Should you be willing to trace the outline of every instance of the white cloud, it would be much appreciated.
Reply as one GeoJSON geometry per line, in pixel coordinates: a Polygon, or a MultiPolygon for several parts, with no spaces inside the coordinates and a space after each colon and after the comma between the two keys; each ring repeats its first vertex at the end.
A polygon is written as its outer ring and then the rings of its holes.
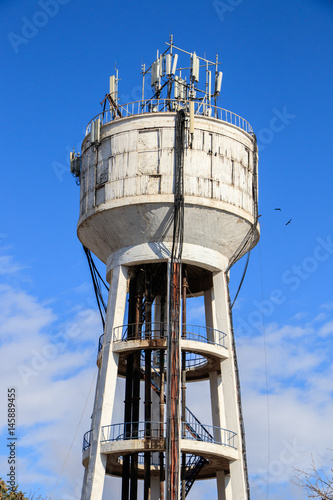
{"type": "Polygon", "coordinates": [[[326,324],[321,327],[318,333],[321,336],[325,337],[333,333],[333,320],[326,323],[326,324]]]}
{"type": "Polygon", "coordinates": [[[11,255],[3,255],[1,256],[0,257],[0,275],[10,275],[22,270],[24,267],[19,265],[15,263],[11,255]]]}
{"type": "Polygon", "coordinates": [[[329,311],[333,310],[333,301],[331,302],[327,302],[321,305],[321,309],[323,309],[329,311]]]}
{"type": "MultiPolygon", "coordinates": [[[[0,285],[0,336],[2,359],[0,370],[0,393],[4,399],[9,387],[16,387],[16,411],[18,460],[17,480],[25,491],[38,494],[49,495],[54,487],[76,431],[76,437],[62,477],[53,498],[71,499],[79,498],[78,493],[82,484],[83,468],[81,462],[82,435],[90,428],[90,419],[95,387],[94,383],[84,414],[81,425],[77,428],[95,374],[98,337],[102,331],[99,317],[95,310],[82,308],[75,314],[70,322],[61,322],[50,306],[17,286],[0,285]]],[[[4,444],[7,437],[7,422],[6,405],[1,405],[0,426],[4,444]]],[[[8,470],[6,446],[2,446],[0,460],[2,475],[6,474],[8,470]]]]}
{"type": "Polygon", "coordinates": [[[265,342],[263,336],[243,338],[238,350],[246,432],[249,467],[252,479],[252,495],[259,500],[266,498],[267,478],[269,477],[271,494],[274,491],[278,498],[298,498],[294,494],[300,494],[300,499],[305,497],[297,490],[292,494],[293,488],[288,482],[295,476],[294,467],[304,469],[311,464],[311,454],[320,458],[324,467],[330,468],[333,456],[327,437],[331,434],[331,422],[333,411],[333,379],[332,342],[320,335],[331,333],[333,321],[328,319],[322,327],[315,327],[316,317],[315,313],[312,322],[307,321],[303,326],[300,321],[298,326],[270,324],[266,327],[265,342]],[[266,375],[268,379],[268,396],[266,392],[266,375]],[[265,343],[267,363],[265,359],[265,343]]]}
{"type": "Polygon", "coordinates": [[[307,317],[308,315],[308,313],[304,312],[299,312],[297,313],[290,319],[294,321],[298,321],[303,319],[307,317]]]}
{"type": "Polygon", "coordinates": [[[17,341],[37,332],[51,323],[55,320],[55,316],[51,309],[46,307],[39,303],[37,299],[22,290],[13,287],[9,285],[0,285],[0,313],[2,320],[0,326],[0,338],[2,342],[6,342],[17,341]]]}
{"type": "Polygon", "coordinates": [[[320,312],[322,313],[317,314],[317,315],[314,319],[315,322],[318,322],[325,321],[327,318],[328,317],[326,313],[320,312]]]}

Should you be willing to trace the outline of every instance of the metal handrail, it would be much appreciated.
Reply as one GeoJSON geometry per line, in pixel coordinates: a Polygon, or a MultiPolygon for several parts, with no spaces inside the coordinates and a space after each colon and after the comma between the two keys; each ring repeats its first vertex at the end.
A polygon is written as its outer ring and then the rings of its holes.
{"type": "Polygon", "coordinates": [[[186,355],[186,369],[196,368],[207,364],[207,359],[203,356],[199,354],[195,353],[187,352],[186,355]]]}
{"type": "MultiPolygon", "coordinates": [[[[160,422],[154,421],[141,421],[139,422],[126,422],[108,425],[102,427],[102,431],[101,442],[117,441],[122,440],[151,438],[155,439],[160,437],[160,422]],[[149,425],[149,431],[147,430],[149,425]]],[[[167,424],[163,423],[164,431],[167,424]]]]}
{"type": "MultiPolygon", "coordinates": [[[[168,324],[166,323],[151,322],[151,323],[128,324],[119,326],[114,328],[114,342],[122,342],[130,340],[141,340],[166,339],[168,331],[168,324]]],[[[182,339],[196,341],[209,344],[222,346],[222,347],[226,348],[225,341],[227,334],[224,332],[208,327],[197,325],[183,324],[182,339]]]]}
{"type": "Polygon", "coordinates": [[[166,339],[167,337],[168,326],[166,323],[154,322],[148,323],[137,323],[122,325],[114,328],[114,342],[126,341],[131,340],[142,340],[149,339],[147,340],[158,339],[166,339]]]}
{"type": "MultiPolygon", "coordinates": [[[[137,101],[123,104],[118,104],[118,108],[122,114],[121,118],[116,114],[114,110],[110,109],[101,112],[94,117],[88,124],[86,130],[86,136],[91,132],[91,123],[97,119],[100,119],[100,123],[103,125],[115,120],[131,116],[159,112],[175,112],[180,109],[184,109],[185,111],[189,111],[189,105],[190,101],[186,100],[168,99],[157,99],[153,100],[137,101]]],[[[243,118],[239,115],[228,110],[196,100],[194,100],[194,114],[215,118],[223,122],[233,125],[251,135],[253,134],[253,130],[250,124],[243,118]]]]}
{"type": "MultiPolygon", "coordinates": [[[[101,442],[106,442],[126,440],[131,439],[160,438],[160,422],[154,421],[149,422],[142,421],[138,422],[118,423],[102,427],[102,431],[101,442]]],[[[203,425],[200,423],[194,421],[190,422],[182,422],[182,435],[186,439],[196,440],[231,447],[236,449],[235,442],[236,433],[226,429],[208,425],[203,425]],[[195,433],[191,433],[188,427],[194,427],[195,433]]],[[[166,423],[163,421],[163,428],[164,430],[163,437],[165,437],[166,423]]]]}
{"type": "Polygon", "coordinates": [[[191,411],[186,405],[186,422],[191,428],[195,433],[195,431],[194,427],[201,426],[201,427],[202,433],[201,433],[200,434],[198,439],[201,440],[201,434],[206,433],[208,439],[213,440],[214,438],[210,432],[205,428],[207,427],[203,425],[191,411]]]}
{"type": "Polygon", "coordinates": [[[101,335],[100,335],[99,339],[98,348],[98,352],[100,352],[101,351],[103,347],[104,333],[101,335]]]}
{"type": "Polygon", "coordinates": [[[224,332],[209,327],[189,324],[184,325],[186,330],[182,332],[182,338],[185,340],[192,340],[204,343],[212,344],[221,346],[226,348],[225,341],[227,334],[224,332]],[[194,330],[198,330],[200,333],[195,332],[194,330]]]}
{"type": "Polygon", "coordinates": [[[91,438],[92,430],[88,430],[84,435],[83,440],[83,451],[90,447],[91,443],[91,438]]]}
{"type": "MultiPolygon", "coordinates": [[[[188,369],[205,365],[207,363],[207,359],[205,357],[195,353],[187,353],[186,356],[186,368],[188,369]]],[[[102,334],[99,339],[98,350],[99,353],[102,350],[103,346],[103,340],[104,334],[102,334]]],[[[124,340],[122,340],[118,340],[114,342],[120,342],[124,340]]],[[[134,339],[137,340],[139,339],[134,339]]]]}
{"type": "MultiPolygon", "coordinates": [[[[149,422],[142,421],[138,422],[118,423],[102,427],[101,442],[106,442],[119,441],[133,439],[143,439],[148,438],[155,439],[160,438],[160,422],[154,421],[149,422]]],[[[182,435],[184,439],[188,439],[222,445],[236,449],[235,443],[236,433],[232,431],[214,426],[201,424],[196,418],[189,422],[181,422],[182,428],[182,435]]],[[[90,447],[92,430],[84,433],[83,444],[83,451],[90,447]]],[[[165,437],[166,431],[166,423],[162,422],[164,431],[162,437],[165,437]]]]}
{"type": "Polygon", "coordinates": [[[235,442],[236,433],[232,431],[226,429],[213,426],[194,422],[190,424],[187,422],[182,422],[182,435],[186,439],[198,440],[201,441],[230,447],[236,449],[235,442]]]}

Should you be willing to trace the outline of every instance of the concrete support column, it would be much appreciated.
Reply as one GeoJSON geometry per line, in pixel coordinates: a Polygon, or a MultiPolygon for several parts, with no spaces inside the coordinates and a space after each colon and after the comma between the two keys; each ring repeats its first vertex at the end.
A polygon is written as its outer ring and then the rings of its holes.
{"type": "Polygon", "coordinates": [[[103,346],[102,361],[99,375],[97,383],[94,417],[92,424],[92,433],[89,457],[89,463],[88,470],[84,478],[81,500],[101,500],[103,492],[106,462],[106,455],[100,453],[100,446],[102,427],[111,424],[114,401],[118,367],[118,360],[119,356],[112,351],[113,337],[113,328],[123,324],[126,301],[127,281],[127,267],[123,266],[119,266],[113,269],[112,277],[109,294],[103,346]]]}
{"type": "Polygon", "coordinates": [[[226,480],[224,471],[218,471],[216,472],[217,488],[218,496],[218,500],[227,500],[226,489],[226,480]]]}
{"type": "Polygon", "coordinates": [[[229,357],[220,363],[221,376],[217,372],[210,374],[211,401],[213,425],[225,428],[232,431],[236,432],[237,436],[236,445],[239,452],[239,459],[230,463],[230,480],[223,478],[221,474],[217,474],[218,500],[246,500],[247,498],[243,459],[242,452],[242,441],[239,414],[237,387],[237,382],[235,368],[235,354],[233,350],[232,332],[230,320],[230,315],[228,295],[228,288],[226,276],[224,272],[219,272],[213,274],[213,289],[205,293],[205,303],[207,327],[212,327],[227,334],[226,340],[228,349],[229,357]]]}
{"type": "MultiPolygon", "coordinates": [[[[212,422],[214,427],[225,428],[226,426],[224,407],[224,397],[222,387],[222,382],[221,375],[216,371],[209,373],[209,377],[211,401],[212,422]]],[[[204,292],[206,327],[209,328],[215,328],[216,319],[214,293],[214,289],[211,289],[204,292]]],[[[226,500],[226,492],[225,475],[224,471],[218,471],[216,474],[217,486],[218,500],[226,500]]],[[[209,340],[215,341],[215,336],[210,330],[207,330],[207,335],[209,340]],[[213,336],[214,338],[209,338],[213,336]]]]}

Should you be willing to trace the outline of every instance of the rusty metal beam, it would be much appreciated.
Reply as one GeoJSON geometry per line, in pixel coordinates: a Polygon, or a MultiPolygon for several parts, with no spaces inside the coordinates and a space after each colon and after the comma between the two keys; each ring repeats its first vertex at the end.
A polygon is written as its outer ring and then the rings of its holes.
{"type": "MultiPolygon", "coordinates": [[[[163,439],[164,437],[164,430],[165,398],[165,376],[164,359],[165,351],[160,349],[160,410],[160,438],[163,439]]],[[[164,483],[165,479],[164,466],[164,454],[162,451],[159,455],[160,471],[160,500],[164,500],[164,483]]]]}
{"type": "MultiPolygon", "coordinates": [[[[163,439],[164,437],[164,427],[165,405],[165,350],[161,349],[159,352],[160,383],[160,438],[163,439]]],[[[161,294],[161,315],[160,319],[161,323],[161,337],[164,337],[166,333],[164,330],[165,317],[166,297],[166,276],[167,275],[163,274],[161,294]]],[[[159,455],[160,473],[160,500],[164,500],[164,485],[165,480],[164,459],[164,454],[162,451],[159,455]]]]}
{"type": "MultiPolygon", "coordinates": [[[[182,380],[181,391],[182,399],[181,397],[182,407],[182,422],[186,422],[186,352],[182,350],[181,355],[181,370],[182,368],[181,376],[182,380]]],[[[182,338],[186,338],[186,302],[187,280],[185,274],[185,268],[183,268],[182,289],[182,338]]],[[[185,488],[186,482],[185,478],[186,474],[186,453],[182,453],[181,475],[182,485],[181,492],[181,496],[182,500],[185,500],[186,493],[185,488]]],[[[185,438],[185,426],[183,423],[182,437],[185,438]]]]}
{"type": "Polygon", "coordinates": [[[180,488],[180,370],[180,306],[180,280],[181,264],[174,261],[171,265],[170,294],[170,315],[168,345],[168,363],[167,384],[168,408],[167,431],[167,500],[179,500],[180,488]]]}

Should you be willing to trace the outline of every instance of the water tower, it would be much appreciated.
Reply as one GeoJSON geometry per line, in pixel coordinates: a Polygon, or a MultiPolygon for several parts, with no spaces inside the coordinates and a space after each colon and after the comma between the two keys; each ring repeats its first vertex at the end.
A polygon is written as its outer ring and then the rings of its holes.
{"type": "Polygon", "coordinates": [[[97,361],[99,369],[91,428],[84,436],[83,463],[85,469],[82,500],[101,500],[105,474],[122,477],[121,500],[180,500],[189,495],[194,481],[216,477],[218,500],[249,500],[249,493],[244,435],[239,384],[228,287],[228,273],[231,266],[257,243],[259,236],[257,208],[257,145],[251,126],[241,117],[216,105],[220,92],[222,76],[218,60],[212,61],[176,47],[172,38],[150,67],[142,66],[142,100],[122,105],[118,98],[118,75],[110,77],[110,91],[102,102],[103,111],[89,122],[80,155],[71,154],[71,170],[80,180],[81,190],[78,236],[83,245],[106,264],[106,277],[110,287],[103,335],[100,339],[97,361]],[[199,414],[194,415],[186,402],[186,387],[202,380],[209,380],[211,408],[202,412],[208,422],[199,414]],[[188,324],[185,305],[191,296],[204,296],[205,314],[200,325],[188,324]],[[117,377],[125,378],[122,421],[113,421],[117,377]],[[152,96],[146,97],[147,78],[152,96]]]}

